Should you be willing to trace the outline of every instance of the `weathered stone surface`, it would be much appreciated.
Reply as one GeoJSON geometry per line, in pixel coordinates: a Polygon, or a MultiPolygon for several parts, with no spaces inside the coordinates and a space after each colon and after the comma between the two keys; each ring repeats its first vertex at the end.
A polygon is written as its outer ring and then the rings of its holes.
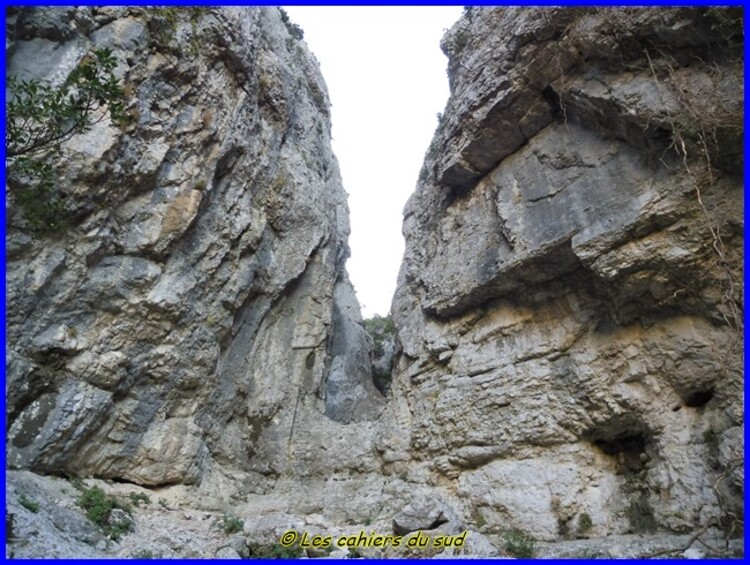
{"type": "Polygon", "coordinates": [[[9,11],[8,75],[60,84],[89,51],[106,47],[112,49],[130,123],[119,127],[105,115],[88,132],[68,138],[56,163],[56,187],[64,196],[71,227],[46,237],[29,229],[10,189],[8,247],[7,453],[9,466],[58,473],[64,471],[154,485],[200,483],[206,476],[232,478],[203,486],[220,499],[242,491],[261,492],[281,474],[307,476],[346,469],[375,469],[371,431],[356,431],[345,424],[373,421],[381,412],[385,399],[373,385],[359,307],[345,271],[349,227],[346,197],[330,144],[329,99],[316,61],[275,9],[157,9],[92,7],[76,9],[33,8],[9,11]],[[338,450],[340,457],[328,457],[325,450],[338,450]]]}
{"type": "MultiPolygon", "coordinates": [[[[431,164],[441,184],[460,189],[471,186],[550,123],[560,110],[569,116],[584,114],[591,127],[634,140],[647,141],[658,129],[675,123],[694,134],[699,111],[677,117],[680,99],[689,101],[691,110],[706,109],[727,119],[722,125],[741,133],[741,121],[730,113],[740,109],[741,99],[730,91],[742,87],[739,67],[729,74],[711,72],[708,66],[702,67],[687,62],[689,51],[702,52],[711,46],[724,50],[721,40],[738,35],[738,15],[727,12],[687,12],[676,9],[647,10],[573,10],[562,8],[531,12],[516,8],[488,17],[486,9],[469,10],[443,39],[442,47],[450,59],[451,98],[431,150],[431,164]],[[660,78],[668,74],[680,84],[677,93],[654,79],[652,69],[660,78]],[[576,80],[588,84],[596,96],[581,95],[581,91],[572,85],[576,80]],[[728,33],[719,38],[717,29],[728,33]]],[[[729,149],[733,155],[740,156],[736,149],[729,149]]]]}
{"type": "Polygon", "coordinates": [[[226,546],[219,549],[215,554],[215,558],[220,559],[243,559],[236,550],[231,547],[226,546]]]}
{"type": "Polygon", "coordinates": [[[334,327],[331,348],[332,361],[324,387],[326,406],[325,414],[332,419],[344,423],[377,419],[384,404],[384,398],[376,387],[372,377],[372,368],[368,352],[369,346],[365,330],[361,327],[361,318],[354,317],[359,315],[359,307],[351,285],[347,284],[337,284],[334,290],[334,312],[333,321],[334,327]]]}
{"type": "Polygon", "coordinates": [[[462,525],[454,510],[439,498],[431,497],[425,493],[421,493],[412,498],[410,502],[400,510],[393,520],[393,531],[398,535],[403,536],[412,532],[434,530],[440,527],[447,528],[454,534],[460,531],[462,525]]]}
{"type": "Polygon", "coordinates": [[[131,123],[119,128],[105,117],[89,131],[66,141],[55,169],[72,225],[60,235],[39,236],[26,226],[10,183],[7,201],[7,458],[10,468],[99,477],[91,482],[120,497],[149,486],[153,503],[134,510],[134,531],[109,545],[52,478],[11,470],[5,489],[18,534],[5,551],[18,557],[247,557],[249,543],[272,546],[286,530],[336,536],[367,532],[469,533],[465,548],[417,553],[410,549],[337,550],[339,556],[509,556],[504,537],[515,527],[536,539],[535,556],[698,556],[695,533],[718,551],[700,548],[700,556],[737,553],[740,543],[720,540],[743,512],[742,237],[742,39],[737,11],[722,9],[469,9],[445,37],[452,93],[414,193],[405,210],[406,251],[392,311],[398,339],[382,339],[374,357],[346,271],[348,215],[335,159],[330,151],[328,99],[316,62],[275,9],[201,9],[189,12],[95,7],[10,9],[6,21],[9,74],[60,84],[90,49],[108,46],[116,56],[131,123]],[[244,520],[244,532],[230,535],[220,529],[224,513],[244,520]],[[18,497],[28,490],[39,494],[39,516],[21,506],[18,497]],[[371,363],[381,373],[395,370],[373,384],[371,363]]]}
{"type": "Polygon", "coordinates": [[[737,12],[687,9],[644,10],[471,8],[445,36],[442,46],[450,58],[451,96],[426,159],[419,183],[404,212],[406,250],[392,310],[401,346],[379,444],[387,473],[404,473],[421,467],[423,480],[445,493],[444,481],[459,498],[469,525],[481,524],[480,532],[497,535],[514,526],[542,541],[632,533],[692,532],[742,513],[742,257],[742,164],[733,148],[742,145],[742,41],[737,12]]]}
{"type": "MultiPolygon", "coordinates": [[[[550,558],[602,558],[613,559],[653,557],[698,559],[707,557],[712,552],[699,544],[692,545],[687,549],[683,549],[690,542],[691,536],[683,535],[632,535],[610,536],[604,539],[565,541],[554,543],[539,543],[536,548],[536,556],[550,558]]],[[[742,556],[742,545],[739,540],[729,540],[726,556],[737,557],[742,556]]],[[[708,545],[717,546],[723,546],[725,541],[719,538],[706,539],[708,545]]]]}
{"type": "Polygon", "coordinates": [[[100,542],[104,542],[105,536],[77,509],[68,493],[75,490],[65,481],[39,477],[29,472],[8,472],[6,479],[6,525],[11,524],[7,529],[6,558],[31,558],[43,556],[50,558],[77,557],[95,557],[101,555],[95,548],[100,542]],[[21,501],[38,505],[35,512],[23,505],[21,501]]]}

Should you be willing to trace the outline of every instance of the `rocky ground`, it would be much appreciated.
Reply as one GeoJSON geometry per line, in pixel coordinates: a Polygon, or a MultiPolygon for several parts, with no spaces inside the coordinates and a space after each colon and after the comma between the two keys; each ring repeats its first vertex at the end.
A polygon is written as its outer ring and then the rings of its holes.
{"type": "Polygon", "coordinates": [[[421,505],[407,505],[391,519],[364,524],[331,524],[320,514],[297,515],[276,511],[266,512],[243,509],[235,515],[231,510],[206,509],[181,488],[144,489],[133,484],[43,476],[26,471],[8,471],[6,485],[6,558],[213,558],[232,559],[266,557],[352,558],[369,557],[536,557],[635,557],[654,556],[696,558],[721,554],[741,555],[742,545],[738,539],[726,544],[714,535],[702,535],[699,540],[687,535],[627,535],[549,543],[535,542],[518,532],[502,535],[485,535],[469,529],[461,548],[437,549],[431,546],[439,536],[460,536],[463,525],[451,513],[427,500],[421,505]],[[116,540],[86,517],[78,502],[83,493],[97,487],[122,502],[130,501],[132,528],[116,540]],[[362,530],[366,535],[403,536],[400,548],[354,547],[335,547],[342,536],[357,537],[362,530]],[[309,542],[315,536],[330,536],[330,547],[302,549],[295,546],[285,550],[279,542],[290,529],[301,535],[307,531],[309,542]],[[421,527],[428,547],[406,547],[408,540],[420,534],[403,532],[421,527]],[[146,498],[135,505],[132,500],[146,498]]]}

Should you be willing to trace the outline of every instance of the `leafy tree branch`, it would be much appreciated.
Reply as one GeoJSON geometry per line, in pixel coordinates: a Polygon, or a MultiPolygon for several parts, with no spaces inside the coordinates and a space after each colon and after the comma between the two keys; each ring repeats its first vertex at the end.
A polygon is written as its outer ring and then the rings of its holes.
{"type": "Polygon", "coordinates": [[[23,209],[24,216],[32,228],[39,231],[61,228],[64,204],[55,186],[51,157],[60,151],[61,145],[73,136],[90,130],[92,126],[109,116],[116,124],[125,121],[123,93],[113,72],[117,63],[110,49],[99,49],[87,54],[59,87],[54,87],[37,80],[18,80],[11,76],[6,83],[10,93],[6,108],[6,162],[8,179],[17,201],[23,209]],[[97,111],[106,106],[109,111],[94,119],[97,111]]]}

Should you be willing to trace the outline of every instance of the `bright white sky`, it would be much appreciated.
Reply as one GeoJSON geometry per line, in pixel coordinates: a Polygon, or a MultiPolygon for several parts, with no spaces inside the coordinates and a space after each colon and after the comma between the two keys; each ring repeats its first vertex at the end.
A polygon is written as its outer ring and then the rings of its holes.
{"type": "Polygon", "coordinates": [[[424,7],[298,7],[284,7],[292,21],[303,28],[305,41],[318,60],[331,97],[333,149],[339,161],[344,187],[348,193],[352,232],[350,238],[351,255],[347,267],[365,317],[389,312],[404,248],[401,232],[403,207],[415,187],[424,156],[437,124],[436,114],[443,111],[448,97],[447,60],[438,46],[442,35],[460,17],[462,6],[424,7]]]}

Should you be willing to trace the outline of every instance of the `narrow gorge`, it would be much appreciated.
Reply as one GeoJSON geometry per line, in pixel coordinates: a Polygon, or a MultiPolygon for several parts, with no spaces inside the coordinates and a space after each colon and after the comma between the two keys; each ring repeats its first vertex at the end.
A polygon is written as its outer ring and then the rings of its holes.
{"type": "Polygon", "coordinates": [[[7,8],[6,22],[6,557],[389,557],[406,556],[555,557],[742,556],[744,539],[744,415],[743,12],[741,8],[468,8],[443,38],[451,93],[404,214],[405,252],[391,313],[394,325],[369,336],[346,267],[350,227],[346,195],[331,144],[331,108],[325,81],[297,26],[278,8],[78,8],[7,8]],[[92,83],[86,128],[52,112],[92,83]],[[407,544],[418,533],[464,540],[450,548],[407,544]],[[360,532],[402,541],[352,545],[334,543],[360,532]],[[107,511],[98,524],[83,500],[98,495],[107,511]],[[41,100],[42,113],[22,115],[24,98],[41,100]],[[301,548],[304,533],[334,542],[301,548]],[[280,541],[291,530],[300,536],[291,545],[280,541]]]}

